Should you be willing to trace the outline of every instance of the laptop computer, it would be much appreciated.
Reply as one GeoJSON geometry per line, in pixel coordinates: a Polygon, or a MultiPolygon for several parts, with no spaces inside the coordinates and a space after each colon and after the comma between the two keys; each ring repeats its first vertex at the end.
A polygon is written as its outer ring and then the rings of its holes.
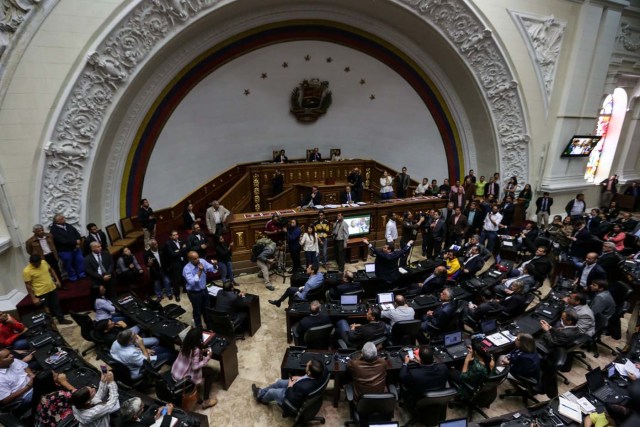
{"type": "Polygon", "coordinates": [[[358,295],[341,295],[340,300],[341,307],[342,311],[356,311],[358,308],[358,295]]]}
{"type": "Polygon", "coordinates": [[[394,299],[394,295],[392,291],[387,293],[378,293],[377,296],[377,302],[382,310],[389,310],[395,308],[393,304],[394,299]]]}
{"type": "Polygon", "coordinates": [[[597,367],[586,373],[586,379],[590,394],[592,395],[602,402],[606,403],[617,400],[615,398],[618,392],[611,388],[604,378],[603,373],[600,367],[597,367]]]}
{"type": "Polygon", "coordinates": [[[445,349],[450,356],[455,359],[461,358],[467,356],[467,348],[466,344],[462,341],[462,332],[460,331],[444,334],[444,343],[445,349]]]}
{"type": "Polygon", "coordinates": [[[490,335],[496,332],[498,332],[499,328],[498,327],[497,320],[495,319],[487,319],[483,321],[482,321],[480,326],[481,330],[482,333],[486,335],[490,335]]]}
{"type": "Polygon", "coordinates": [[[457,418],[459,419],[454,419],[445,421],[440,423],[438,427],[467,427],[468,423],[467,418],[457,418]]]}
{"type": "Polygon", "coordinates": [[[369,279],[375,279],[376,277],[375,267],[375,263],[368,263],[364,265],[365,269],[365,276],[369,279]]]}

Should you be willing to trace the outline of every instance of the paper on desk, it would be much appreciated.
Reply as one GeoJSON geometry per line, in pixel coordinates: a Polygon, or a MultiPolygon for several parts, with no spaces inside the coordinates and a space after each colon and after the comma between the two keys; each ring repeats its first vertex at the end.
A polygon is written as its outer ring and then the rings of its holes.
{"type": "Polygon", "coordinates": [[[505,336],[509,341],[509,342],[513,342],[516,340],[516,336],[514,336],[511,332],[507,330],[508,331],[501,331],[501,334],[505,336]]]}
{"type": "Polygon", "coordinates": [[[559,400],[558,412],[562,415],[570,419],[579,423],[582,423],[582,412],[579,404],[570,401],[561,396],[560,395],[559,400]]]}
{"type": "MultiPolygon", "coordinates": [[[[153,423],[150,427],[160,427],[162,423],[163,417],[161,417],[153,423]]],[[[179,421],[178,418],[174,417],[171,417],[170,427],[174,427],[178,422],[179,421]]]]}
{"type": "Polygon", "coordinates": [[[623,376],[628,377],[629,373],[633,374],[636,378],[640,376],[640,370],[636,367],[634,363],[629,360],[627,360],[625,364],[615,363],[614,364],[615,367],[619,374],[623,376]]]}
{"type": "Polygon", "coordinates": [[[207,289],[208,293],[212,296],[217,296],[217,293],[223,288],[213,285],[212,286],[208,286],[207,289]]]}
{"type": "Polygon", "coordinates": [[[504,246],[511,247],[513,246],[513,242],[509,241],[502,241],[502,245],[504,246]]]}
{"type": "Polygon", "coordinates": [[[330,209],[334,209],[340,207],[340,205],[330,204],[328,204],[324,206],[325,208],[330,209]]]}
{"type": "Polygon", "coordinates": [[[407,270],[402,267],[400,267],[399,270],[400,273],[403,274],[407,274],[408,272],[407,270]]]}
{"type": "Polygon", "coordinates": [[[366,205],[366,202],[356,202],[356,204],[361,205],[359,206],[366,205]]]}
{"type": "Polygon", "coordinates": [[[511,341],[499,332],[493,334],[486,337],[490,342],[496,346],[499,346],[507,344],[511,341]]]}

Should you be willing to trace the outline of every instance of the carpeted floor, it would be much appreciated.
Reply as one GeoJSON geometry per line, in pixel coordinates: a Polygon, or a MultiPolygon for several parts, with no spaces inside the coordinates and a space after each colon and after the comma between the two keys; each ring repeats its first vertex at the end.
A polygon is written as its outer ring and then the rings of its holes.
{"type": "MultiPolygon", "coordinates": [[[[251,383],[264,386],[279,378],[280,366],[284,352],[287,346],[286,338],[284,309],[268,304],[268,300],[280,295],[289,286],[288,278],[284,284],[281,277],[271,277],[277,289],[275,292],[268,291],[260,278],[254,274],[237,277],[239,288],[244,291],[260,295],[262,326],[255,336],[238,341],[239,374],[229,390],[223,391],[219,383],[214,384],[213,394],[218,400],[218,405],[202,412],[207,414],[211,425],[246,426],[261,426],[292,425],[292,420],[283,418],[281,410],[276,405],[269,407],[254,402],[251,393],[251,383]]],[[[330,382],[329,387],[325,395],[325,402],[319,414],[325,417],[327,426],[340,426],[349,416],[348,405],[343,397],[338,408],[334,408],[331,403],[334,382],[330,382]]],[[[522,408],[522,400],[514,398],[510,398],[503,400],[496,400],[486,412],[491,416],[495,416],[522,408]]],[[[86,346],[76,325],[60,326],[60,331],[73,348],[80,350],[86,346]]],[[[573,370],[566,375],[570,381],[569,386],[559,383],[559,389],[561,393],[585,381],[586,368],[579,364],[575,364],[573,370]]],[[[596,359],[588,352],[592,366],[604,366],[612,360],[610,353],[602,349],[600,357],[596,359]]],[[[181,318],[186,322],[191,322],[191,308],[186,296],[180,303],[188,312],[181,318]]],[[[465,417],[465,410],[458,408],[449,408],[447,418],[465,417]]],[[[409,420],[408,414],[397,406],[395,419],[402,424],[409,420]]],[[[612,346],[623,345],[606,336],[602,340],[612,346]]],[[[88,361],[98,366],[93,351],[86,356],[88,361]]],[[[362,263],[348,265],[349,269],[356,270],[362,263]]],[[[628,319],[624,318],[622,327],[625,332],[628,319]]],[[[211,366],[218,370],[217,362],[211,361],[211,366]]],[[[545,293],[549,290],[548,283],[542,288],[545,293]]],[[[498,392],[508,387],[504,383],[498,392]]],[[[539,396],[539,400],[546,400],[546,396],[539,396]]],[[[479,415],[474,415],[474,419],[478,419],[479,415]]]]}

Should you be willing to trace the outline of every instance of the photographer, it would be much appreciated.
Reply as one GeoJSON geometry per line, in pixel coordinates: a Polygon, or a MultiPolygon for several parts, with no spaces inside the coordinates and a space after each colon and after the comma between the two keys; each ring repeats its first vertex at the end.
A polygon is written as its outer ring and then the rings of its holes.
{"type": "Polygon", "coordinates": [[[298,227],[297,220],[291,219],[288,224],[286,229],[287,231],[287,243],[289,247],[289,251],[292,259],[292,271],[294,272],[298,271],[302,269],[300,259],[301,246],[300,241],[300,237],[302,233],[301,227],[298,227]]]}

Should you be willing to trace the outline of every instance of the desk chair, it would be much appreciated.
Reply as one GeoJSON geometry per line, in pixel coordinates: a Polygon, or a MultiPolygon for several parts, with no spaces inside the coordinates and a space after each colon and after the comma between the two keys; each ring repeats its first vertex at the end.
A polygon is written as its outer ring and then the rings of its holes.
{"type": "Polygon", "coordinates": [[[434,426],[445,420],[447,416],[447,407],[449,402],[453,401],[457,394],[457,389],[452,387],[448,387],[441,390],[427,392],[423,393],[421,398],[419,398],[415,404],[408,407],[412,418],[402,427],[407,427],[415,423],[419,423],[421,425],[434,426]]]}
{"type": "Polygon", "coordinates": [[[634,235],[630,233],[627,233],[623,242],[625,248],[619,253],[625,257],[632,254],[637,251],[638,244],[639,238],[634,235]]]}
{"type": "MultiPolygon", "coordinates": [[[[383,335],[372,340],[370,341],[378,348],[383,347],[387,340],[387,336],[383,335]]],[[[356,351],[361,349],[361,345],[359,348],[353,348],[349,347],[345,341],[339,337],[338,341],[338,345],[340,349],[353,349],[353,351],[356,351]]],[[[364,345],[364,343],[361,344],[364,345]]]]}
{"type": "MultiPolygon", "coordinates": [[[[362,301],[364,294],[364,290],[362,288],[348,292],[343,293],[340,295],[357,295],[358,297],[358,301],[362,301]]],[[[334,304],[340,304],[340,299],[336,300],[331,298],[330,295],[330,291],[328,288],[325,292],[325,294],[326,302],[334,304]]]]}
{"type": "Polygon", "coordinates": [[[146,376],[154,380],[155,386],[155,390],[157,398],[163,401],[173,403],[174,405],[181,406],[183,393],[192,386],[191,377],[187,376],[179,381],[175,381],[172,376],[170,369],[161,374],[154,369],[151,365],[144,363],[143,368],[146,376]]]}
{"type": "MultiPolygon", "coordinates": [[[[321,302],[325,302],[325,296],[326,288],[324,284],[322,284],[322,285],[308,292],[308,293],[305,299],[307,301],[312,301],[317,300],[321,302]]],[[[293,301],[293,298],[291,298],[291,301],[293,301]]]]}
{"type": "Polygon", "coordinates": [[[325,325],[313,327],[306,331],[304,335],[304,341],[308,349],[329,349],[331,345],[333,329],[334,329],[332,324],[325,325]]]}
{"type": "Polygon", "coordinates": [[[291,417],[295,418],[294,422],[294,426],[307,425],[312,422],[319,422],[324,425],[325,421],[325,418],[320,416],[316,416],[322,406],[323,400],[323,394],[330,380],[330,375],[329,370],[325,369],[323,380],[319,387],[308,395],[300,408],[296,408],[285,396],[283,403],[283,417],[291,417]]]}
{"type": "Polygon", "coordinates": [[[421,326],[421,320],[417,319],[412,320],[399,321],[395,323],[391,329],[391,343],[394,345],[415,345],[416,342],[421,334],[420,328],[421,326]]]}
{"type": "Polygon", "coordinates": [[[459,384],[460,388],[464,388],[470,393],[469,397],[462,400],[462,404],[467,407],[467,418],[471,419],[474,411],[476,412],[485,418],[489,418],[485,412],[480,408],[489,408],[490,406],[495,400],[497,396],[497,389],[502,382],[506,379],[509,372],[509,368],[508,366],[499,373],[494,373],[487,378],[481,385],[475,388],[461,380],[459,384]]]}
{"type": "Polygon", "coordinates": [[[99,346],[102,347],[107,347],[111,345],[111,341],[98,338],[94,326],[94,321],[89,317],[87,313],[79,313],[71,311],[70,315],[80,328],[80,332],[83,339],[88,342],[94,344],[82,351],[81,355],[84,356],[90,351],[99,346]]]}
{"type": "MultiPolygon", "coordinates": [[[[344,422],[345,427],[353,425],[363,427],[371,424],[387,422],[393,419],[397,399],[396,395],[392,393],[370,394],[363,394],[356,405],[353,404],[353,390],[351,386],[351,415],[352,419],[344,422]]],[[[346,386],[345,390],[348,394],[348,389],[346,386]]],[[[349,393],[346,397],[349,399],[349,393]]]]}
{"type": "Polygon", "coordinates": [[[237,320],[234,323],[228,313],[219,311],[211,308],[206,308],[207,312],[210,318],[212,329],[214,333],[233,339],[239,339],[244,340],[245,338],[242,328],[243,327],[242,322],[237,320]]]}
{"type": "Polygon", "coordinates": [[[172,319],[175,319],[187,312],[178,304],[172,303],[164,306],[159,302],[155,300],[150,298],[146,298],[144,303],[148,308],[172,319]]]}
{"type": "Polygon", "coordinates": [[[622,281],[616,281],[610,285],[609,290],[616,304],[616,310],[612,317],[609,319],[608,330],[611,337],[615,339],[619,339],[622,337],[620,320],[626,313],[630,313],[632,309],[630,302],[633,289],[626,283],[622,281]]]}
{"type": "Polygon", "coordinates": [[[595,358],[599,358],[599,353],[598,344],[602,345],[611,351],[612,355],[616,354],[615,350],[611,347],[603,342],[602,342],[601,338],[603,334],[607,329],[610,321],[613,317],[608,321],[604,319],[600,314],[595,317],[595,331],[594,335],[590,338],[589,347],[592,351],[595,358]]]}

